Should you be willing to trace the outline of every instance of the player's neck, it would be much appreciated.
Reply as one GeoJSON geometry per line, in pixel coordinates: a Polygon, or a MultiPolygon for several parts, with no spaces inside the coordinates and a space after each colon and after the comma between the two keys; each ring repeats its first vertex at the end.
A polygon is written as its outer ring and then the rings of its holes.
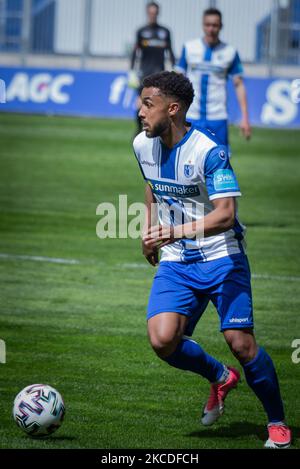
{"type": "Polygon", "coordinates": [[[185,135],[190,129],[190,127],[189,127],[183,123],[183,124],[177,126],[173,125],[163,133],[160,137],[162,141],[165,146],[171,149],[181,141],[185,135]]]}
{"type": "Polygon", "coordinates": [[[220,39],[218,38],[214,39],[216,40],[211,40],[205,37],[204,36],[203,40],[206,45],[211,48],[215,47],[216,46],[220,43],[220,39]]]}

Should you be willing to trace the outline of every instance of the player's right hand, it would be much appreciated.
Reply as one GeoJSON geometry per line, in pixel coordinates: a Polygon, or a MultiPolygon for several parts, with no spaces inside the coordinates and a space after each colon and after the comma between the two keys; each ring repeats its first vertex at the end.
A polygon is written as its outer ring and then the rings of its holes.
{"type": "Polygon", "coordinates": [[[158,251],[157,249],[150,248],[146,246],[144,242],[142,240],[142,248],[143,254],[147,260],[152,266],[156,266],[157,265],[159,260],[158,251]]]}

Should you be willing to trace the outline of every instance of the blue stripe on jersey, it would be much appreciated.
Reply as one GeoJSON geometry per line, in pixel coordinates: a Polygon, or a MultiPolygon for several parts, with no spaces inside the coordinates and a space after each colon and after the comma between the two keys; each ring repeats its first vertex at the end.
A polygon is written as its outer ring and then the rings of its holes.
{"type": "Polygon", "coordinates": [[[186,58],[186,50],[185,45],[182,50],[181,56],[179,61],[177,65],[180,69],[186,71],[188,66],[186,58]]]}
{"type": "MultiPolygon", "coordinates": [[[[176,173],[178,169],[178,164],[180,153],[180,148],[190,137],[195,129],[196,128],[192,125],[188,132],[184,136],[172,149],[167,148],[164,144],[161,143],[161,150],[160,173],[160,177],[163,178],[174,180],[176,179],[176,173]],[[176,164],[177,149],[179,148],[177,163],[177,166],[176,164]]],[[[177,176],[178,178],[178,173],[177,176]]]]}
{"type": "Polygon", "coordinates": [[[175,180],[175,164],[176,160],[177,148],[169,149],[163,145],[161,147],[161,177],[164,178],[175,180]]]}
{"type": "Polygon", "coordinates": [[[197,246],[196,241],[190,240],[184,240],[184,239],[179,241],[182,247],[181,256],[182,263],[183,262],[191,262],[206,261],[207,259],[204,253],[202,248],[199,248],[199,246],[197,246]],[[186,246],[187,242],[190,245],[195,243],[195,249],[187,248],[186,246]]]}
{"type": "MultiPolygon", "coordinates": [[[[209,75],[205,74],[201,76],[200,95],[200,118],[202,119],[206,119],[207,113],[207,96],[209,75]]],[[[205,51],[204,57],[204,61],[208,62],[211,61],[212,55],[212,48],[206,46],[205,51]]]]}
{"type": "Polygon", "coordinates": [[[171,225],[180,225],[185,223],[185,219],[184,206],[181,200],[182,199],[177,199],[169,197],[165,197],[164,196],[163,201],[169,206],[170,220],[171,225]]]}

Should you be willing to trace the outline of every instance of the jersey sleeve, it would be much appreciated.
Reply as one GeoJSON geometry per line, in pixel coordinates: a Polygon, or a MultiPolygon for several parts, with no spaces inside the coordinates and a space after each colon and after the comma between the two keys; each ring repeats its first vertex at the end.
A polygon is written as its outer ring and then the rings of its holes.
{"type": "Polygon", "coordinates": [[[175,68],[177,72],[182,73],[186,72],[187,70],[187,69],[186,50],[185,45],[182,50],[181,56],[175,68]]]}
{"type": "Polygon", "coordinates": [[[235,175],[230,163],[228,153],[226,146],[218,145],[209,151],[206,157],[204,165],[204,174],[207,191],[210,200],[226,197],[234,197],[241,196],[240,189],[235,175]]]}
{"type": "Polygon", "coordinates": [[[228,74],[231,76],[239,75],[243,75],[243,68],[238,52],[236,52],[233,60],[228,70],[228,74]]]}

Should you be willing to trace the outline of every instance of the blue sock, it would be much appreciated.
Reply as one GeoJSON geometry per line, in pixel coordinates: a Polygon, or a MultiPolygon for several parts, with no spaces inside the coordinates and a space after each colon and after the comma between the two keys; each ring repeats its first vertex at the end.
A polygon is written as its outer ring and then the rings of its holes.
{"type": "Polygon", "coordinates": [[[263,348],[259,348],[257,356],[251,361],[243,365],[245,376],[248,384],[261,402],[267,414],[269,421],[274,423],[279,422],[284,420],[284,412],[277,376],[271,357],[267,354],[263,348]]]}
{"type": "Polygon", "coordinates": [[[212,383],[218,381],[224,373],[224,365],[209,355],[194,341],[185,337],[184,337],[178,345],[175,351],[169,356],[164,359],[171,366],[184,370],[188,370],[201,375],[206,378],[212,383]]]}

